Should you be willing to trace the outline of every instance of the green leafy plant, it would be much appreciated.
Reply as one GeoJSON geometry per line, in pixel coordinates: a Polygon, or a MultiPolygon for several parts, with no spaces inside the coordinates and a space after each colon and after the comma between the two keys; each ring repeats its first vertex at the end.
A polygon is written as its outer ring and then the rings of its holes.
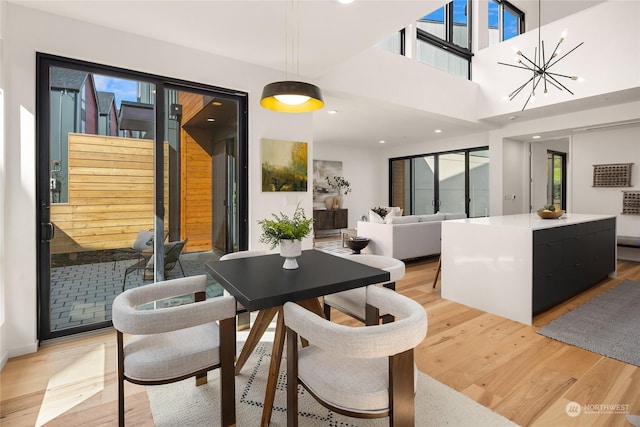
{"type": "Polygon", "coordinates": [[[554,205],[550,204],[546,205],[544,205],[543,210],[554,211],[556,210],[554,209],[556,209],[554,205]]]}
{"type": "Polygon", "coordinates": [[[341,176],[335,176],[333,177],[327,176],[326,179],[329,186],[340,194],[344,194],[345,195],[351,191],[350,184],[351,183],[341,176]]]}
{"type": "Polygon", "coordinates": [[[304,209],[298,204],[292,217],[282,213],[276,214],[272,214],[272,219],[264,219],[257,221],[261,227],[262,233],[259,241],[270,245],[273,250],[281,241],[287,239],[296,240],[300,240],[310,234],[312,230],[313,219],[305,217],[304,209]]]}

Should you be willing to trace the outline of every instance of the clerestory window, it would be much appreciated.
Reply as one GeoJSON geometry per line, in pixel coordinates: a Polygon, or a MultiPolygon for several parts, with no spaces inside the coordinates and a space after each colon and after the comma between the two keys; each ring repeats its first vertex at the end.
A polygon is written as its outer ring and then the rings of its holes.
{"type": "Polygon", "coordinates": [[[471,78],[470,71],[471,59],[473,55],[471,51],[471,0],[454,0],[446,5],[428,14],[418,21],[416,25],[416,59],[444,71],[469,79],[471,78]]]}
{"type": "Polygon", "coordinates": [[[523,12],[512,4],[505,0],[489,0],[488,5],[488,19],[489,45],[496,44],[500,42],[511,38],[523,33],[525,29],[525,16],[523,12]]]}

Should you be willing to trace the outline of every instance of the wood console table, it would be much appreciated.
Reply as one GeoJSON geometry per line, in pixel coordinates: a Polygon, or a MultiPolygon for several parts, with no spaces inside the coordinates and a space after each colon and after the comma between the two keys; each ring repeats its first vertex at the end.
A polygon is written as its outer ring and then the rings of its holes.
{"type": "Polygon", "coordinates": [[[316,237],[326,234],[338,233],[342,229],[348,228],[348,209],[328,209],[324,210],[320,209],[313,211],[314,226],[314,233],[316,237]]]}

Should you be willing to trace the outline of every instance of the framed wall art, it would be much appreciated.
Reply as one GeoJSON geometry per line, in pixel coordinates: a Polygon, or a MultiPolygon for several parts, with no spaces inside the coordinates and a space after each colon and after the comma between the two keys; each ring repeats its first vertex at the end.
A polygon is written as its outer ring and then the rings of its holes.
{"type": "Polygon", "coordinates": [[[308,143],[302,142],[281,140],[262,138],[261,143],[262,192],[306,192],[308,179],[308,143]]]}

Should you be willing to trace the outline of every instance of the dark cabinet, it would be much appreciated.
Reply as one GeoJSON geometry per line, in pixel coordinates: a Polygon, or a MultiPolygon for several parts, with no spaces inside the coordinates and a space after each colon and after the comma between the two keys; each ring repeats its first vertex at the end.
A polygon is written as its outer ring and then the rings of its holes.
{"type": "Polygon", "coordinates": [[[314,210],[313,213],[314,224],[313,224],[315,236],[323,234],[329,234],[334,231],[338,231],[341,229],[348,228],[348,209],[329,209],[325,210],[314,210]]]}
{"type": "Polygon", "coordinates": [[[550,308],[598,283],[615,270],[615,218],[535,231],[533,232],[533,313],[535,314],[550,308]]]}

